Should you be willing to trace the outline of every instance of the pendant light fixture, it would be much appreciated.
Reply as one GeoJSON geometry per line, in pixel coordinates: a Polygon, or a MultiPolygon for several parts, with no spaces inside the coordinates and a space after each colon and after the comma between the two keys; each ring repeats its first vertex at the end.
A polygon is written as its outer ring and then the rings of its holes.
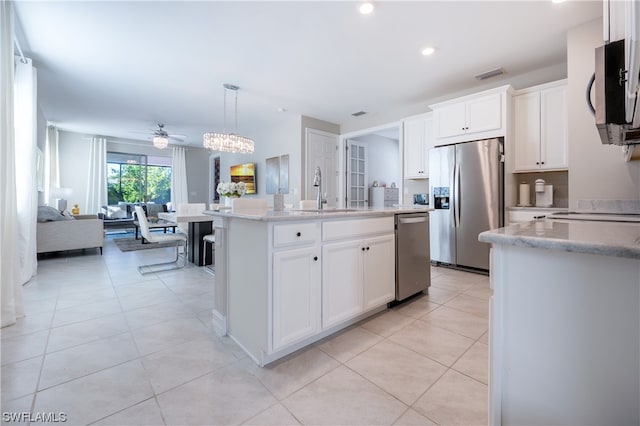
{"type": "Polygon", "coordinates": [[[208,132],[203,135],[203,146],[213,151],[217,151],[239,153],[254,153],[254,141],[250,139],[237,134],[238,127],[237,108],[237,92],[240,87],[229,84],[224,84],[224,132],[208,132]],[[235,96],[235,126],[234,133],[227,133],[227,128],[226,111],[227,111],[226,100],[228,91],[233,91],[235,96]]]}

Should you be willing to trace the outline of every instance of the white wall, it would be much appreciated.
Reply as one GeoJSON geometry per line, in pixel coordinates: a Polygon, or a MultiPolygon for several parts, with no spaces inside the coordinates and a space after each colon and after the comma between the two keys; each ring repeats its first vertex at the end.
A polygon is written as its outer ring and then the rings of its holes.
{"type": "Polygon", "coordinates": [[[401,159],[399,151],[399,141],[377,135],[366,135],[352,139],[366,145],[368,154],[368,179],[367,186],[372,186],[373,181],[377,180],[381,186],[384,185],[389,186],[394,182],[399,185],[402,178],[401,163],[401,159]]]}
{"type": "Polygon", "coordinates": [[[587,106],[585,99],[585,92],[587,84],[594,71],[594,48],[603,44],[602,33],[602,21],[598,19],[575,28],[568,32],[567,40],[568,56],[568,65],[569,175],[569,209],[577,209],[577,201],[583,199],[640,199],[640,161],[625,162],[621,152],[621,148],[616,146],[602,145],[595,126],[594,118],[587,106]]]}
{"type": "Polygon", "coordinates": [[[185,159],[187,168],[186,172],[187,176],[188,199],[189,203],[210,203],[214,200],[209,200],[209,188],[212,184],[210,181],[209,159],[211,155],[211,151],[204,148],[186,147],[185,159]]]}
{"type": "Polygon", "coordinates": [[[266,158],[289,154],[289,194],[285,194],[285,203],[289,204],[298,205],[300,198],[300,190],[302,162],[302,146],[300,142],[301,115],[287,114],[277,125],[262,130],[255,139],[255,152],[249,155],[243,154],[220,153],[221,181],[230,181],[230,165],[252,162],[256,163],[258,191],[256,195],[248,195],[247,197],[268,199],[269,206],[273,204],[273,195],[266,195],[266,158]]]}
{"type": "Polygon", "coordinates": [[[430,193],[429,183],[429,179],[408,179],[404,180],[403,195],[403,203],[408,205],[413,204],[413,195],[417,193],[430,193]]]}

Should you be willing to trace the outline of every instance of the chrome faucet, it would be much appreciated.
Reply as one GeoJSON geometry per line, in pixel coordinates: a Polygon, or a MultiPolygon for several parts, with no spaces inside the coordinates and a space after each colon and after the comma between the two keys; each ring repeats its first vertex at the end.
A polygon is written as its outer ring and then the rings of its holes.
{"type": "Polygon", "coordinates": [[[321,170],[319,166],[317,166],[315,170],[313,185],[314,186],[318,188],[317,197],[317,209],[322,209],[323,207],[322,190],[322,181],[321,170]]]}

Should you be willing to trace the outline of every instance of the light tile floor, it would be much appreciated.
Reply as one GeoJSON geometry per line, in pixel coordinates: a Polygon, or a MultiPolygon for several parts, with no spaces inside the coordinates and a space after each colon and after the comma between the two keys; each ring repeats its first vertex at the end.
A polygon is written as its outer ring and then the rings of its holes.
{"type": "Polygon", "coordinates": [[[27,316],[1,331],[1,412],[66,413],[67,424],[132,425],[186,425],[239,424],[262,425],[321,424],[475,425],[487,423],[487,344],[489,284],[486,276],[433,267],[430,293],[384,312],[265,368],[258,368],[230,338],[214,336],[210,322],[215,278],[206,269],[191,266],[181,270],[140,276],[135,267],[171,256],[170,249],[121,253],[109,236],[102,256],[92,251],[71,252],[38,260],[38,275],[22,288],[27,316]]]}

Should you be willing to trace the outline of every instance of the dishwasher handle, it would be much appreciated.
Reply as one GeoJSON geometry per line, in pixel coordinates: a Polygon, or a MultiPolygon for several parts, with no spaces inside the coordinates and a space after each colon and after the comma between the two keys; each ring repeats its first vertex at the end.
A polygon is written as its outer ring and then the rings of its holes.
{"type": "Polygon", "coordinates": [[[427,216],[421,216],[421,217],[401,218],[399,219],[399,223],[402,224],[416,223],[425,222],[427,221],[427,216]]]}

